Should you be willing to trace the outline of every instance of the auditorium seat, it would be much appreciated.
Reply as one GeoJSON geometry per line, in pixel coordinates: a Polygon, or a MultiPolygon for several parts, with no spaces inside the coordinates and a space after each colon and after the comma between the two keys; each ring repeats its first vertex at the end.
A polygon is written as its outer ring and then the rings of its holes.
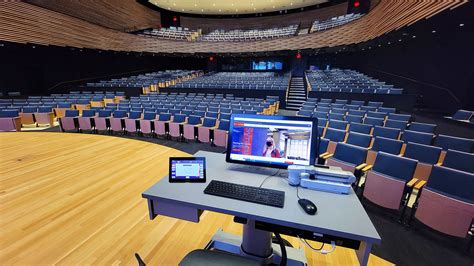
{"type": "Polygon", "coordinates": [[[93,130],[93,126],[92,122],[94,119],[96,115],[96,111],[94,110],[83,110],[82,113],[82,115],[77,118],[80,131],[87,130],[91,131],[93,130]]]}
{"type": "Polygon", "coordinates": [[[346,115],[345,118],[346,121],[350,123],[362,123],[363,119],[363,117],[362,116],[352,115],[346,115]]]}
{"type": "Polygon", "coordinates": [[[154,122],[152,126],[152,122],[156,119],[156,113],[154,112],[144,112],[143,114],[143,118],[139,120],[140,130],[141,133],[144,134],[152,134],[154,130],[154,122]]]}
{"type": "Polygon", "coordinates": [[[439,163],[442,149],[438,147],[409,142],[408,142],[404,151],[403,155],[404,157],[413,159],[418,161],[418,163],[415,172],[414,177],[420,180],[427,181],[429,176],[430,176],[431,170],[433,166],[439,163]]]}
{"type": "Polygon", "coordinates": [[[399,157],[399,156],[383,152],[380,151],[372,168],[367,174],[363,188],[363,197],[380,206],[398,211],[402,207],[400,218],[402,218],[410,195],[414,185],[413,176],[416,167],[417,161],[409,158],[399,157]]]}
{"type": "Polygon", "coordinates": [[[199,141],[204,143],[208,143],[213,141],[213,139],[211,139],[210,134],[211,130],[212,130],[216,129],[217,119],[212,117],[205,117],[201,126],[198,127],[198,139],[199,141]]]}
{"type": "MultiPolygon", "coordinates": [[[[469,231],[472,231],[472,225],[474,217],[474,174],[444,167],[440,166],[434,166],[427,183],[418,193],[418,197],[414,205],[412,213],[417,220],[433,229],[448,235],[461,238],[466,238],[469,231]]],[[[409,222],[411,222],[411,216],[409,222]]]]}
{"type": "Polygon", "coordinates": [[[112,113],[112,111],[110,110],[99,110],[98,113],[98,115],[94,117],[95,130],[98,132],[101,131],[107,131],[110,129],[110,125],[109,123],[112,113]]]}
{"type": "Polygon", "coordinates": [[[183,137],[187,140],[195,140],[196,138],[195,130],[197,125],[198,126],[201,125],[202,121],[202,120],[201,116],[200,116],[193,115],[189,116],[187,121],[183,126],[183,137]]]}
{"type": "Polygon", "coordinates": [[[171,119],[171,114],[169,113],[162,112],[158,114],[158,119],[154,120],[155,134],[159,136],[163,136],[167,135],[166,125],[171,119]]]}
{"type": "Polygon", "coordinates": [[[469,121],[472,117],[474,112],[473,111],[463,110],[462,109],[457,111],[456,112],[452,117],[446,117],[454,120],[463,121],[469,121]]]}
{"type": "Polygon", "coordinates": [[[367,117],[364,120],[364,124],[368,124],[374,126],[383,126],[384,122],[384,119],[381,118],[367,117]]]}
{"type": "Polygon", "coordinates": [[[413,122],[408,126],[408,130],[421,132],[430,133],[434,133],[437,127],[437,125],[435,124],[421,123],[417,122],[413,122]]]}
{"type": "Polygon", "coordinates": [[[347,121],[337,120],[330,120],[329,118],[328,128],[331,128],[338,129],[346,131],[349,125],[347,121]]]}
{"type": "Polygon", "coordinates": [[[178,115],[174,115],[172,119],[168,124],[169,124],[169,135],[172,137],[180,139],[182,138],[182,132],[181,128],[182,126],[186,121],[187,116],[184,114],[176,114],[178,115]]]}
{"type": "Polygon", "coordinates": [[[124,128],[124,124],[123,121],[127,116],[127,112],[119,110],[117,110],[113,112],[113,116],[110,119],[111,130],[112,132],[116,132],[123,133],[124,128]]]}
{"type": "Polygon", "coordinates": [[[79,116],[79,110],[66,110],[65,113],[64,117],[61,117],[60,120],[60,127],[61,131],[68,131],[75,130],[77,129],[76,125],[76,121],[79,116]]]}
{"type": "Polygon", "coordinates": [[[218,125],[219,126],[215,129],[214,130],[214,142],[213,144],[220,147],[227,147],[227,143],[229,130],[230,122],[229,120],[221,119],[220,118],[218,125]]]}
{"type": "Polygon", "coordinates": [[[53,126],[54,124],[54,117],[53,108],[50,106],[40,106],[39,108],[38,106],[38,111],[34,114],[36,123],[39,125],[44,125],[53,126]]]}
{"type": "Polygon", "coordinates": [[[134,111],[130,112],[128,117],[124,119],[125,123],[125,132],[130,133],[135,133],[138,131],[137,124],[139,124],[139,120],[141,120],[142,116],[142,112],[140,111],[134,111]]]}
{"type": "Polygon", "coordinates": [[[71,109],[72,105],[73,104],[69,102],[65,102],[63,103],[58,103],[57,107],[55,108],[53,108],[54,113],[56,118],[60,118],[64,116],[65,115],[65,111],[71,109]]]}
{"type": "Polygon", "coordinates": [[[388,115],[387,121],[390,120],[403,121],[406,125],[411,119],[411,115],[404,114],[400,114],[390,113],[388,115]]]}
{"type": "Polygon", "coordinates": [[[343,142],[345,138],[346,132],[345,130],[337,129],[328,127],[325,131],[324,136],[325,139],[329,140],[328,146],[326,151],[324,152],[327,153],[333,154],[336,147],[337,143],[342,142],[343,142]]]}
{"type": "Polygon", "coordinates": [[[21,119],[18,110],[12,110],[8,109],[6,110],[0,110],[0,131],[21,131],[21,119]]]}
{"type": "Polygon", "coordinates": [[[35,119],[34,117],[34,113],[36,113],[38,109],[38,107],[26,106],[24,107],[23,107],[21,112],[19,114],[21,122],[21,125],[36,125],[35,119]]]}

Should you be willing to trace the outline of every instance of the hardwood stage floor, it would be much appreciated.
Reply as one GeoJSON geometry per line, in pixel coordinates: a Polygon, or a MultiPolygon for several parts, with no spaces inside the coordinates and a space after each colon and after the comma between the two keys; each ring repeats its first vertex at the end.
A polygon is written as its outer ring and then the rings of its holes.
{"type": "MultiPolygon", "coordinates": [[[[115,137],[86,134],[22,132],[16,133],[0,133],[0,264],[43,265],[59,264],[64,265],[109,265],[114,264],[137,265],[133,254],[137,251],[149,265],[175,265],[190,251],[204,246],[216,230],[223,228],[226,232],[241,233],[241,225],[232,223],[232,216],[205,212],[199,224],[188,222],[166,217],[159,217],[149,221],[146,202],[140,194],[168,172],[168,157],[189,155],[178,150],[151,143],[115,137]]],[[[338,247],[334,253],[327,255],[317,254],[306,249],[309,265],[358,265],[354,250],[338,247]]],[[[390,265],[386,261],[371,254],[369,265],[390,265]]],[[[303,245],[296,239],[287,238],[295,246],[303,245]]],[[[310,242],[316,247],[320,243],[310,242]]]]}

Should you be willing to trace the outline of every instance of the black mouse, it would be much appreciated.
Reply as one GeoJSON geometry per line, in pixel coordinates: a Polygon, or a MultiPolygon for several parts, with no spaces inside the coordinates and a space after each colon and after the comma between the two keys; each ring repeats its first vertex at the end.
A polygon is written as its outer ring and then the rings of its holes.
{"type": "Polygon", "coordinates": [[[317,208],[315,204],[309,200],[307,199],[299,199],[298,202],[305,212],[310,215],[315,215],[317,211],[317,208]]]}

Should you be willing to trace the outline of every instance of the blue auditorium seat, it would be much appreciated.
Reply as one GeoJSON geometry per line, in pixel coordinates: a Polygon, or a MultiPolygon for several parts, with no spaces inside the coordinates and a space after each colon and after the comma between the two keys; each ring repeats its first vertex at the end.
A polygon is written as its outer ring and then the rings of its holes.
{"type": "Polygon", "coordinates": [[[399,139],[401,131],[400,129],[385,127],[375,126],[372,135],[375,137],[382,137],[392,139],[399,139]]]}
{"type": "Polygon", "coordinates": [[[434,134],[419,132],[409,130],[405,130],[402,135],[401,140],[405,142],[413,142],[427,145],[431,145],[432,142],[434,137],[434,134]]]}
{"type": "Polygon", "coordinates": [[[372,140],[372,136],[365,134],[354,132],[349,132],[345,143],[353,145],[364,148],[368,148],[370,145],[372,140]]]}
{"type": "Polygon", "coordinates": [[[420,123],[416,122],[412,122],[408,127],[408,130],[416,131],[421,132],[430,133],[434,133],[437,127],[437,125],[436,124],[420,123]]]}
{"type": "Polygon", "coordinates": [[[472,173],[474,173],[474,154],[460,151],[452,150],[448,150],[446,153],[445,157],[442,164],[445,167],[447,167],[455,169],[472,173]]]}

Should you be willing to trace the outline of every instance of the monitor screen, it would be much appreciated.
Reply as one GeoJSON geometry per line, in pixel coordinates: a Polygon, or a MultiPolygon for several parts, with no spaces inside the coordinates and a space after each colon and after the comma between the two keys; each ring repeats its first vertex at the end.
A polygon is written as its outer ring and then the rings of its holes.
{"type": "Polygon", "coordinates": [[[299,117],[273,116],[238,114],[232,114],[230,122],[229,137],[227,151],[227,156],[226,160],[230,162],[261,165],[284,168],[290,165],[314,165],[317,157],[318,149],[318,141],[317,118],[299,117]]]}
{"type": "Polygon", "coordinates": [[[252,70],[281,70],[283,69],[283,65],[282,62],[278,61],[253,61],[252,64],[252,70]]]}
{"type": "Polygon", "coordinates": [[[170,181],[194,181],[205,180],[205,158],[195,157],[197,158],[170,158],[170,181]]]}

